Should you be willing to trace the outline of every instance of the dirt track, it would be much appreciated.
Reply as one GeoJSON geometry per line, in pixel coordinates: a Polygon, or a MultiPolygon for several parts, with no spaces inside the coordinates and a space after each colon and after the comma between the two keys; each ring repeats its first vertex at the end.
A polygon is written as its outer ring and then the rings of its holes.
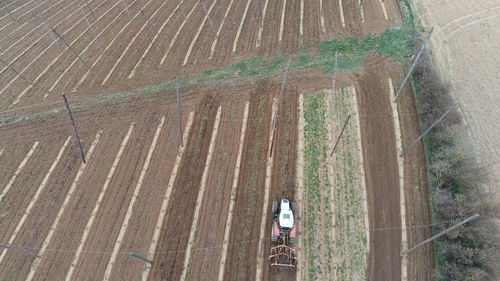
{"type": "MultiPolygon", "coordinates": [[[[361,118],[360,122],[365,174],[370,228],[382,228],[395,227],[396,229],[388,231],[370,231],[370,240],[368,280],[401,280],[401,271],[400,253],[401,247],[401,230],[396,228],[401,226],[399,199],[399,179],[397,163],[397,152],[394,128],[391,118],[361,118]]],[[[371,65],[365,68],[365,72],[359,77],[356,92],[358,102],[359,114],[367,116],[382,114],[391,116],[392,112],[387,94],[388,90],[380,71],[380,66],[371,64],[370,58],[366,63],[371,65]]]]}

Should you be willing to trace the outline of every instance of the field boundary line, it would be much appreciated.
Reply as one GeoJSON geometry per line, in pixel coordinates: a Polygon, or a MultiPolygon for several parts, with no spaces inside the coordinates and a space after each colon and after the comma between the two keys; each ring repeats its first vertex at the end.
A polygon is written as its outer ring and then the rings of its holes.
{"type": "MultiPolygon", "coordinates": [[[[256,47],[260,47],[262,39],[262,35],[265,18],[267,10],[269,0],[266,0],[264,5],[261,22],[259,26],[259,29],[257,38],[256,43],[256,47]]],[[[300,0],[302,1],[304,0],[300,0]]]]}
{"type": "MultiPolygon", "coordinates": [[[[122,60],[132,45],[142,32],[147,25],[148,24],[145,20],[144,23],[140,30],[134,36],[120,56],[114,64],[113,66],[104,79],[101,84],[101,86],[105,84],[115,70],[118,65],[122,60]]],[[[164,1],[162,5],[152,14],[151,19],[154,18],[167,2],[168,1],[164,1]]]]}
{"type": "MultiPolygon", "coordinates": [[[[77,84],[71,92],[75,92],[78,87],[86,80],[90,72],[97,64],[101,59],[106,52],[113,44],[116,40],[122,33],[122,32],[126,30],[129,25],[139,16],[140,12],[136,12],[138,13],[135,13],[133,18],[128,21],[122,28],[113,38],[106,46],[104,50],[100,53],[99,57],[94,61],[90,68],[87,69],[87,71],[80,81],[77,84]]],[[[146,4],[142,7],[150,6],[151,0],[148,0],[146,4]]],[[[127,6],[127,11],[129,6],[131,6],[137,2],[137,0],[136,0],[127,6]]],[[[121,16],[121,12],[113,21],[113,22],[121,16]]],[[[117,4],[119,3],[118,1],[117,4]]]]}
{"type": "Polygon", "coordinates": [[[326,29],[324,15],[323,4],[323,0],[319,0],[320,18],[321,31],[324,33],[326,33],[326,29]]]}
{"type": "Polygon", "coordinates": [[[107,190],[112,178],[121,158],[123,152],[127,144],[135,126],[133,122],[129,128],[123,140],[118,152],[112,165],[109,171],[105,182],[102,188],[90,217],[87,223],[83,234],[78,247],[75,253],[69,269],[66,274],[65,280],[71,280],[73,273],[78,262],[80,258],[81,253],[86,242],[96,216],[102,203],[105,194],[107,190]]]}
{"type": "Polygon", "coordinates": [[[244,12],[242,19],[240,22],[238,30],[234,41],[233,42],[233,46],[232,51],[233,53],[236,52],[237,46],[244,22],[245,22],[248,12],[249,6],[252,0],[248,0],[244,12]]]}
{"type": "MultiPolygon", "coordinates": [[[[304,113],[304,101],[303,94],[299,94],[298,127],[297,153],[296,166],[296,183],[297,187],[295,195],[296,201],[299,206],[304,206],[303,202],[304,180],[304,130],[305,126],[304,113]]],[[[301,258],[301,254],[303,250],[302,244],[302,235],[300,235],[303,225],[302,220],[303,222],[303,209],[304,208],[300,207],[298,216],[299,234],[297,237],[297,256],[299,260],[301,258]]],[[[302,266],[297,266],[296,281],[302,281],[302,266]]]]}
{"type": "Polygon", "coordinates": [[[280,26],[279,35],[279,42],[283,41],[282,40],[284,30],[284,26],[285,14],[286,10],[287,0],[283,0],[283,6],[281,16],[280,26]]]}
{"type": "MultiPolygon", "coordinates": [[[[64,212],[66,207],[71,199],[73,194],[80,179],[84,171],[88,164],[82,163],[80,166],[76,175],[60,209],[59,210],[57,215],[38,253],[39,257],[44,255],[56,229],[62,216],[64,212]]],[[[85,158],[86,158],[89,164],[89,162],[96,146],[100,139],[102,134],[102,130],[99,130],[96,135],[89,149],[85,158]]],[[[29,281],[33,279],[36,272],[42,260],[43,259],[34,259],[32,265],[31,263],[30,271],[25,281],[29,281]]]]}
{"type": "Polygon", "coordinates": [[[168,47],[160,62],[160,64],[158,68],[161,68],[164,64],[167,57],[172,47],[175,43],[177,38],[182,30],[187,21],[197,6],[198,6],[199,2],[197,1],[188,14],[185,18],[181,25],[177,30],[168,47]]]}
{"type": "MultiPolygon", "coordinates": [[[[394,93],[394,89],[392,79],[388,78],[389,95],[391,107],[393,115],[393,121],[395,132],[396,144],[398,148],[396,157],[397,161],[399,175],[400,195],[400,216],[402,229],[401,232],[402,236],[401,239],[401,249],[408,249],[407,234],[407,230],[403,227],[406,225],[405,192],[404,183],[405,185],[404,176],[404,158],[400,156],[398,151],[403,151],[401,131],[399,116],[396,102],[393,102],[394,93]]],[[[407,256],[401,256],[401,281],[408,281],[407,274],[407,256]]]]}
{"type": "MultiPolygon", "coordinates": [[[[264,190],[264,194],[263,209],[261,218],[260,233],[259,237],[265,237],[265,226],[267,222],[267,215],[269,207],[268,204],[270,195],[270,191],[272,182],[272,170],[274,159],[274,152],[270,157],[267,152],[266,167],[266,174],[264,190]]],[[[257,254],[256,275],[256,280],[258,281],[262,280],[263,264],[263,258],[264,254],[263,249],[264,240],[259,238],[259,242],[257,254]]],[[[271,151],[273,134],[271,133],[273,129],[273,118],[271,118],[270,130],[268,142],[268,150],[266,151],[271,151]]],[[[273,101],[272,109],[272,113],[276,112],[277,108],[279,108],[279,101],[277,97],[273,101]]]]}
{"type": "MultiPolygon", "coordinates": [[[[81,56],[82,55],[87,52],[87,51],[91,46],[93,43],[97,41],[97,37],[98,39],[115,21],[118,18],[123,14],[119,13],[109,24],[104,27],[100,33],[93,38],[81,52],[81,56]]],[[[70,70],[77,61],[79,61],[77,57],[75,57],[72,62],[63,72],[49,89],[49,92],[52,92],[55,87],[66,73],[70,70]]],[[[96,21],[96,22],[100,20],[119,4],[121,3],[117,1],[117,3],[100,16],[96,21]]],[[[47,95],[49,94],[45,94],[45,98],[47,95]]]]}
{"type": "Polygon", "coordinates": [[[343,27],[347,26],[345,24],[345,20],[343,8],[343,3],[342,1],[344,0],[338,0],[339,6],[340,16],[342,24],[342,28],[343,27]]]}
{"type": "MultiPolygon", "coordinates": [[[[9,64],[11,64],[11,65],[16,62],[19,58],[26,54],[29,50],[35,46],[43,39],[48,36],[51,37],[46,33],[44,33],[44,35],[39,37],[38,39],[27,48],[25,49],[12,60],[9,64]]],[[[2,55],[7,53],[10,49],[22,41],[41,26],[41,24],[38,25],[38,26],[34,28],[19,39],[13,43],[7,48],[1,52],[2,55]]],[[[76,11],[73,12],[60,21],[53,27],[56,28],[62,24],[65,21],[76,13],[76,11]]],[[[70,5],[69,5],[64,8],[60,10],[56,13],[48,18],[47,21],[56,16],[60,13],[64,11],[66,9],[70,7],[70,5]]],[[[8,67],[4,67],[0,72],[1,75],[4,72],[8,69],[8,67]]]]}
{"type": "Polygon", "coordinates": [[[388,20],[388,16],[386,8],[384,1],[385,0],[379,0],[379,2],[381,6],[385,20],[388,20]]]}
{"type": "Polygon", "coordinates": [[[368,192],[366,186],[365,169],[364,162],[363,149],[361,137],[361,127],[360,123],[358,106],[356,92],[355,88],[351,86],[348,89],[351,97],[351,101],[353,104],[353,112],[352,117],[354,126],[356,127],[355,132],[356,133],[357,145],[359,149],[360,176],[360,180],[362,187],[365,192],[361,194],[363,202],[363,208],[365,229],[365,233],[367,241],[367,251],[369,254],[370,244],[370,240],[369,217],[367,199],[368,195],[367,194],[368,192]]]}
{"type": "Polygon", "coordinates": [[[210,52],[209,59],[212,59],[219,36],[223,26],[224,26],[225,20],[227,17],[229,13],[234,2],[234,0],[231,0],[226,10],[223,18],[219,26],[216,34],[215,39],[212,43],[210,52]]]}
{"type": "MultiPolygon", "coordinates": [[[[170,176],[166,191],[163,200],[160,212],[155,229],[150,246],[148,254],[151,261],[154,257],[154,253],[163,225],[163,220],[170,202],[170,198],[177,175],[178,169],[183,157],[187,144],[187,140],[193,122],[194,112],[195,111],[191,111],[185,128],[183,137],[183,141],[186,145],[180,147],[178,153],[176,157],[174,166],[170,176]]],[[[147,280],[151,269],[151,267],[146,267],[142,274],[142,279],[143,281],[147,280]]]]}
{"type": "MultiPolygon", "coordinates": [[[[16,106],[31,88],[32,90],[34,84],[38,82],[38,80],[45,75],[48,71],[62,56],[62,55],[66,53],[67,49],[66,49],[58,55],[38,76],[34,79],[32,84],[27,87],[20,93],[9,107],[16,106]]],[[[55,45],[57,41],[53,41],[49,46],[34,59],[30,63],[27,67],[20,72],[21,73],[27,69],[51,47],[55,45]]],[[[81,22],[83,21],[83,17],[75,23],[64,33],[62,35],[66,34],[74,28],[81,22]]],[[[82,37],[87,31],[86,28],[77,38],[70,43],[71,46],[82,37]]],[[[4,88],[0,91],[0,95],[7,89],[10,84],[4,88]]],[[[106,14],[112,9],[111,7],[106,14]]],[[[14,81],[14,79],[10,81],[14,81]]]]}
{"type": "Polygon", "coordinates": [[[140,175],[130,202],[127,209],[126,215],[122,223],[120,231],[118,235],[117,240],[114,246],[113,251],[106,267],[103,280],[106,281],[110,279],[112,271],[114,265],[120,248],[124,237],[128,228],[129,222],[136,202],[143,185],[144,179],[145,177],[152,159],[153,153],[156,147],[159,137],[162,128],[166,118],[167,117],[163,116],[160,121],[158,125],[143,166],[140,175]]]}
{"type": "MultiPolygon", "coordinates": [[[[68,136],[65,142],[61,148],[56,158],[49,169],[47,173],[43,179],[37,190],[29,204],[26,210],[23,214],[21,219],[17,225],[14,231],[9,240],[7,245],[11,245],[13,243],[17,236],[26,219],[30,214],[33,207],[38,199],[39,196],[44,189],[47,184],[50,177],[57,165],[60,159],[69,143],[71,136],[68,136]]],[[[0,256],[0,265],[8,251],[5,249],[0,256]]]]}
{"type": "Polygon", "coordinates": [[[194,215],[193,221],[191,226],[191,230],[186,250],[185,255],[183,270],[180,280],[187,280],[189,269],[189,265],[193,252],[193,245],[195,241],[198,228],[199,219],[201,212],[201,208],[203,201],[207,183],[213,152],[217,138],[219,128],[221,112],[222,112],[222,108],[220,105],[218,108],[214,126],[212,132],[209,148],[201,181],[200,189],[198,193],[194,215]]]}
{"type": "Polygon", "coordinates": [[[171,18],[180,7],[184,1],[185,0],[183,0],[179,2],[179,3],[176,7],[169,15],[158,31],[158,32],[159,33],[154,35],[154,37],[141,57],[138,61],[134,66],[134,67],[128,76],[128,79],[134,77],[138,69],[142,63],[152,47],[154,43],[159,38],[161,38],[157,35],[161,33],[166,25],[170,20],[171,18]]]}
{"type": "Polygon", "coordinates": [[[207,13],[206,13],[204,18],[200,26],[199,26],[194,38],[191,42],[191,43],[184,58],[182,66],[185,66],[187,63],[190,57],[190,55],[194,46],[198,39],[201,32],[204,27],[205,24],[209,17],[209,15],[214,7],[218,0],[214,0],[207,13]]]}
{"type": "Polygon", "coordinates": [[[241,165],[242,154],[244,145],[245,136],[247,128],[248,115],[249,111],[249,102],[247,101],[245,106],[241,129],[239,146],[238,151],[235,169],[231,191],[231,195],[228,212],[228,216],[226,220],[226,226],[224,234],[222,252],[219,269],[218,276],[218,281],[223,281],[224,275],[224,269],[227,256],[229,242],[229,238],[232,224],[233,211],[236,199],[237,188],[239,181],[239,173],[241,165]]]}
{"type": "Polygon", "coordinates": [[[36,150],[40,142],[36,141],[33,145],[30,150],[26,155],[25,157],[19,165],[17,169],[14,173],[10,180],[0,195],[0,203],[13,185],[14,182],[19,174],[23,169],[36,150]]]}

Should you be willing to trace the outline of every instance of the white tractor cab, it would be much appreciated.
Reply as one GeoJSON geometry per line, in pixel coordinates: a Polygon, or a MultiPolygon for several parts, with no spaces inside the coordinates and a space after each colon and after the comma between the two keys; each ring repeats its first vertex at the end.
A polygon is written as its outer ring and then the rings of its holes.
{"type": "Polygon", "coordinates": [[[272,206],[272,213],[273,219],[271,233],[271,241],[275,244],[271,248],[269,259],[272,265],[275,266],[296,267],[297,259],[295,249],[289,246],[297,240],[297,227],[294,221],[294,215],[297,211],[297,206],[295,202],[291,202],[287,199],[284,198],[279,201],[273,201],[272,206]]]}

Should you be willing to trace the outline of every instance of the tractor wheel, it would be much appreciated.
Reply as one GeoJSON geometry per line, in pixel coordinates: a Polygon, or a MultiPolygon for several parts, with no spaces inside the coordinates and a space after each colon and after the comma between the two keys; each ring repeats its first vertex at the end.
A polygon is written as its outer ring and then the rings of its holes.
{"type": "Polygon", "coordinates": [[[271,241],[273,242],[277,242],[279,237],[274,235],[273,227],[274,227],[272,224],[271,229],[271,241]]]}
{"type": "Polygon", "coordinates": [[[277,212],[278,208],[278,201],[272,201],[272,213],[273,215],[277,212]]]}

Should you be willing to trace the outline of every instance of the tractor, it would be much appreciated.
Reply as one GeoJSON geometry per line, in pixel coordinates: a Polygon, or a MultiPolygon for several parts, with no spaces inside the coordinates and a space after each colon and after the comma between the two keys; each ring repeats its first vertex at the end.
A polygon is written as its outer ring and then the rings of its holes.
{"type": "Polygon", "coordinates": [[[282,200],[272,202],[272,216],[271,241],[273,245],[271,248],[269,258],[271,266],[278,266],[295,268],[297,264],[296,250],[291,246],[297,241],[297,226],[294,221],[295,216],[293,215],[297,214],[297,205],[295,202],[291,202],[285,198],[280,199],[282,200]]]}

